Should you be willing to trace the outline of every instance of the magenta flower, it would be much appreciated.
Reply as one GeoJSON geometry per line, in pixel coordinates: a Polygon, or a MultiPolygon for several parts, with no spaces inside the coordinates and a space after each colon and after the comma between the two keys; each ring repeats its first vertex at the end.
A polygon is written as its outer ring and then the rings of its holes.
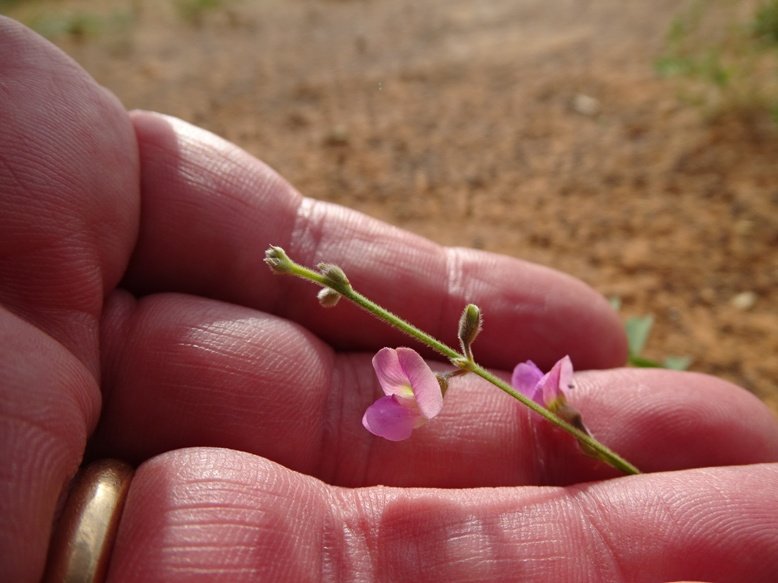
{"type": "Polygon", "coordinates": [[[551,370],[545,374],[531,361],[518,364],[514,369],[511,382],[512,386],[526,396],[553,412],[559,412],[567,407],[565,392],[573,388],[573,367],[569,356],[565,356],[554,364],[551,370]]]}
{"type": "MultiPolygon", "coordinates": [[[[569,356],[565,356],[554,364],[550,371],[544,375],[540,369],[531,361],[518,364],[514,369],[511,382],[512,386],[526,396],[543,406],[587,435],[591,437],[591,433],[584,423],[581,414],[571,405],[567,402],[566,393],[573,388],[573,367],[569,356]]],[[[589,444],[577,437],[579,446],[583,452],[596,458],[603,459],[601,453],[589,444]]]]}
{"type": "Polygon", "coordinates": [[[362,420],[363,426],[373,434],[392,441],[399,441],[409,438],[413,430],[439,414],[442,408],[443,398],[441,388],[435,375],[419,354],[409,348],[400,347],[396,349],[383,348],[373,357],[372,362],[380,384],[386,396],[380,398],[367,408],[362,420]]]}

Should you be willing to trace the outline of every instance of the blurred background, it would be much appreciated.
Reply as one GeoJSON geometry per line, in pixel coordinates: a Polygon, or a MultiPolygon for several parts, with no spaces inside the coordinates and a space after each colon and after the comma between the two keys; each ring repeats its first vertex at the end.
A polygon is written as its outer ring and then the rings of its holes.
{"type": "Polygon", "coordinates": [[[671,354],[692,358],[690,369],[724,377],[751,390],[778,411],[778,0],[423,0],[16,0],[0,0],[0,12],[23,22],[61,47],[130,108],[152,109],[180,117],[222,135],[271,165],[307,196],[343,204],[449,245],[472,246],[538,262],[573,274],[619,303],[624,318],[653,314],[654,327],[642,355],[660,360],[671,354]]]}

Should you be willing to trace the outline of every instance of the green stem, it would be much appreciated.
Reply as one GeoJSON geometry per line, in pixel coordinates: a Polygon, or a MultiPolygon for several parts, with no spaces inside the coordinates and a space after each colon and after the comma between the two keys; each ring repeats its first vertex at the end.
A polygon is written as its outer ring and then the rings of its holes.
{"type": "Polygon", "coordinates": [[[571,434],[596,457],[627,474],[640,474],[639,470],[633,465],[587,433],[569,423],[551,411],[516,390],[507,383],[479,365],[471,358],[455,350],[354,290],[350,284],[334,281],[318,272],[299,264],[288,258],[281,248],[272,247],[268,252],[266,261],[274,271],[296,276],[334,290],[369,313],[419,341],[444,356],[456,366],[478,375],[550,422],[571,434]],[[271,261],[269,253],[272,249],[277,253],[271,261]]]}
{"type": "Polygon", "coordinates": [[[462,357],[462,355],[447,345],[364,296],[349,286],[336,286],[324,276],[317,272],[290,260],[291,264],[290,268],[286,273],[315,282],[323,286],[332,288],[343,296],[371,314],[421,342],[449,359],[462,357]]]}
{"type": "Polygon", "coordinates": [[[636,467],[590,435],[574,426],[516,390],[504,381],[477,364],[473,363],[469,370],[489,382],[549,421],[571,434],[580,442],[588,446],[596,457],[627,474],[637,474],[641,473],[636,467]]]}

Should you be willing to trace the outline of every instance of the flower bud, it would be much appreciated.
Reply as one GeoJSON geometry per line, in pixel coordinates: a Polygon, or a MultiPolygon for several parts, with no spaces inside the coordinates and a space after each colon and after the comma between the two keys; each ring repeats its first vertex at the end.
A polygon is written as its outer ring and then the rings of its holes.
{"type": "Polygon", "coordinates": [[[323,276],[328,280],[328,284],[334,289],[346,289],[350,288],[350,283],[343,270],[336,265],[324,263],[319,263],[317,266],[322,276],[323,276]]]}
{"type": "Polygon", "coordinates": [[[341,297],[341,294],[336,291],[328,287],[324,287],[318,292],[317,297],[322,307],[329,308],[333,307],[337,304],[341,297]]]}
{"type": "Polygon", "coordinates": [[[283,249],[278,246],[270,246],[265,252],[264,262],[269,266],[271,270],[277,273],[291,273],[292,262],[283,249]]]}
{"type": "MultiPolygon", "coordinates": [[[[584,423],[581,414],[564,400],[556,409],[555,413],[561,418],[588,436],[593,437],[591,433],[584,423]]],[[[607,461],[602,458],[597,450],[593,448],[587,443],[581,439],[577,438],[578,444],[582,452],[590,456],[607,461]]]]}
{"type": "Polygon", "coordinates": [[[482,318],[480,309],[475,304],[468,304],[465,308],[459,322],[458,336],[463,352],[468,358],[472,358],[472,351],[471,346],[474,341],[482,329],[482,318]]]}

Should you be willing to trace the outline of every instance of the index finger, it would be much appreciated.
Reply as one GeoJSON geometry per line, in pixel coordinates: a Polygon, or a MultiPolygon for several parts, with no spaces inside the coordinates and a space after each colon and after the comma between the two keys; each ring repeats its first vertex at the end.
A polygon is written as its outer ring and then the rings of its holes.
{"type": "Polygon", "coordinates": [[[448,344],[456,344],[456,323],[465,304],[472,301],[483,308],[487,324],[477,346],[484,365],[508,368],[521,359],[531,358],[544,368],[564,354],[570,354],[578,368],[602,368],[623,364],[626,356],[626,344],[619,320],[603,297],[581,282],[563,274],[527,262],[478,251],[442,247],[420,237],[336,205],[304,198],[268,167],[231,144],[178,120],[148,113],[134,113],[142,167],[142,224],[138,244],[127,282],[132,290],[142,293],[173,291],[202,295],[275,313],[302,324],[339,349],[369,349],[402,343],[402,336],[350,305],[323,311],[314,297],[316,290],[305,282],[274,276],[259,262],[263,252],[271,243],[283,246],[296,261],[311,265],[324,261],[342,266],[355,288],[448,344]]]}

